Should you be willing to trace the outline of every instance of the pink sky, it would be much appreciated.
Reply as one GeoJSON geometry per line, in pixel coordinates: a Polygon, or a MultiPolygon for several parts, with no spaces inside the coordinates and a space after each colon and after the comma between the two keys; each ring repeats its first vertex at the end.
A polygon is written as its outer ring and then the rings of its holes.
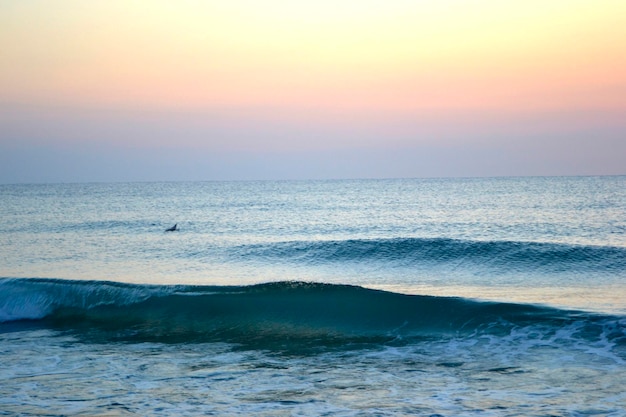
{"type": "Polygon", "coordinates": [[[8,0],[0,6],[0,144],[5,164],[2,182],[125,178],[107,174],[107,166],[115,167],[130,179],[179,179],[179,167],[152,172],[141,158],[167,150],[199,165],[187,179],[365,176],[421,176],[626,174],[626,4],[622,1],[530,1],[520,2],[443,0],[438,2],[389,0],[385,1],[209,1],[152,2],[8,0]],[[414,167],[429,152],[438,160],[437,168],[430,171],[414,167]],[[203,170],[202,155],[209,161],[229,160],[232,168],[203,170]],[[83,170],[80,161],[88,157],[101,166],[95,175],[83,170]],[[498,155],[511,163],[492,171],[486,169],[498,155]],[[340,167],[343,155],[354,155],[353,170],[340,167]],[[299,160],[309,169],[302,172],[286,159],[299,160]],[[370,166],[399,166],[380,173],[370,166]],[[284,163],[279,175],[266,167],[284,163]],[[17,169],[31,161],[36,172],[17,169]]]}

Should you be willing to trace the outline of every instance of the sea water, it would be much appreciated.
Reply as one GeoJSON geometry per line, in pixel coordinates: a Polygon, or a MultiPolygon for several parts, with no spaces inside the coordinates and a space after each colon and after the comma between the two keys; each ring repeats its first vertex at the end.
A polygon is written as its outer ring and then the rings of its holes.
{"type": "Polygon", "coordinates": [[[610,177],[436,179],[314,181],[0,185],[0,415],[327,415],[626,416],[626,177],[610,177]],[[176,223],[177,231],[164,232],[176,223]]]}

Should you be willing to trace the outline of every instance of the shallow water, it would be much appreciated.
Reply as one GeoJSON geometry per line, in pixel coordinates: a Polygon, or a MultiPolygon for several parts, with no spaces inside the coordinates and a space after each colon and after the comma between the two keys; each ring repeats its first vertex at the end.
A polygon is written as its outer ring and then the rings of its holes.
{"type": "Polygon", "coordinates": [[[625,353],[623,342],[618,353],[606,343],[596,342],[584,347],[580,342],[570,343],[568,334],[545,336],[521,330],[502,338],[482,336],[421,341],[399,347],[375,346],[336,350],[304,355],[287,355],[265,350],[249,350],[222,343],[86,343],[71,336],[43,330],[34,330],[0,334],[3,358],[12,366],[0,371],[0,407],[6,415],[264,415],[514,415],[623,415],[626,398],[623,387],[625,353]]]}
{"type": "Polygon", "coordinates": [[[0,345],[0,415],[503,415],[625,415],[626,345],[626,177],[417,180],[19,185],[0,185],[0,253],[0,345]],[[179,231],[163,232],[177,222],[179,231]]]}

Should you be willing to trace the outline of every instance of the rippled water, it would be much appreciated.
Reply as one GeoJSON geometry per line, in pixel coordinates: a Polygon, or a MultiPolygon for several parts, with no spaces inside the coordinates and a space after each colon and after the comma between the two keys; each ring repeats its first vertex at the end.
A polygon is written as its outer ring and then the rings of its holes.
{"type": "Polygon", "coordinates": [[[624,416],[626,404],[623,382],[626,376],[626,177],[468,179],[24,185],[0,185],[0,357],[0,415],[593,415],[624,416]],[[164,232],[176,222],[179,231],[164,232]]]}

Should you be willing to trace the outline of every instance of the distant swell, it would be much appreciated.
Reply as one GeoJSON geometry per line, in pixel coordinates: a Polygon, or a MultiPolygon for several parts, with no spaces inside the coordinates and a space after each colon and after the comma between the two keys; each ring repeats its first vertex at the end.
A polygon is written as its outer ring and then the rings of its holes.
{"type": "Polygon", "coordinates": [[[577,273],[598,272],[613,274],[623,273],[626,269],[626,248],[617,247],[574,245],[547,243],[504,241],[472,241],[441,238],[396,238],[394,239],[360,239],[325,241],[300,241],[240,246],[235,248],[230,256],[238,258],[256,258],[268,261],[302,262],[312,264],[339,262],[382,262],[402,266],[408,266],[424,264],[437,264],[472,265],[504,271],[539,271],[548,273],[573,271],[577,273]]]}
{"type": "Polygon", "coordinates": [[[265,349],[342,346],[358,344],[405,343],[421,339],[477,335],[507,335],[515,328],[531,327],[547,333],[555,333],[564,327],[576,326],[578,337],[609,340],[613,343],[625,344],[626,336],[622,318],[565,311],[537,306],[475,301],[458,298],[404,295],[352,286],[297,282],[281,282],[247,286],[148,286],[102,282],[37,279],[2,279],[0,283],[0,320],[14,329],[22,323],[75,332],[79,336],[96,340],[145,341],[172,343],[203,342],[224,342],[265,349]]]}

